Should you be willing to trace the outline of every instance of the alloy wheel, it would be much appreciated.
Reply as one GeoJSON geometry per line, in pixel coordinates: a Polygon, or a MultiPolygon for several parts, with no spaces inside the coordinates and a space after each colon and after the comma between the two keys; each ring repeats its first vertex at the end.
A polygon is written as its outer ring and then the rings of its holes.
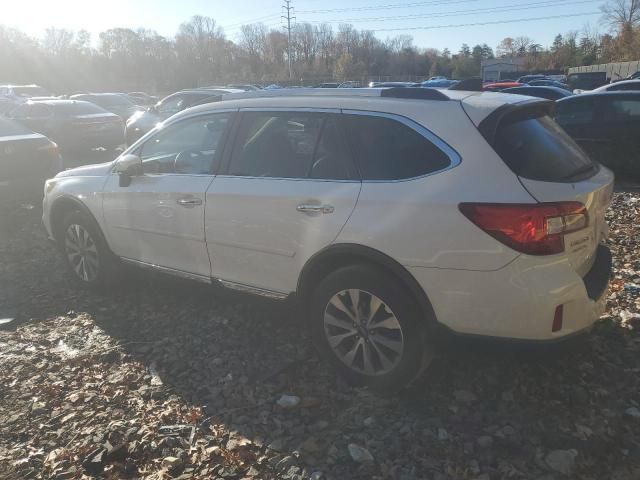
{"type": "Polygon", "coordinates": [[[72,224],[67,229],[65,236],[65,252],[70,265],[77,276],[82,280],[86,282],[91,282],[96,279],[99,271],[99,261],[97,247],[89,232],[81,225],[72,224]]]}
{"type": "Polygon", "coordinates": [[[324,330],[327,342],[337,357],[352,370],[364,375],[375,376],[386,374],[398,365],[404,352],[404,338],[401,325],[392,310],[379,298],[375,295],[359,289],[348,289],[336,293],[326,305],[324,315],[324,330]]]}

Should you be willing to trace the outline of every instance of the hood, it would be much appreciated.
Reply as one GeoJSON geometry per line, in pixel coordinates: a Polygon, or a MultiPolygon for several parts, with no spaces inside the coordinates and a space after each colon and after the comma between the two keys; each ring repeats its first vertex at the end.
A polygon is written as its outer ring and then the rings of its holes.
{"type": "Polygon", "coordinates": [[[112,167],[115,161],[113,161],[104,163],[82,166],[66,170],[61,172],[56,175],[56,178],[69,177],[80,176],[89,177],[93,177],[104,176],[108,174],[112,167]]]}

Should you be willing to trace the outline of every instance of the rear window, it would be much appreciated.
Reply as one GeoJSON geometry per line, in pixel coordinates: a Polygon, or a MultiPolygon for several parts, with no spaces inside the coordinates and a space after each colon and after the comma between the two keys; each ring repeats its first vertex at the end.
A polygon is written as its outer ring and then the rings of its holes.
{"type": "Polygon", "coordinates": [[[29,134],[34,133],[30,131],[30,130],[18,123],[2,117],[0,115],[0,137],[29,134]]]}
{"type": "Polygon", "coordinates": [[[547,116],[523,118],[501,124],[497,132],[494,147],[496,151],[514,173],[518,176],[534,180],[549,181],[570,181],[591,176],[595,173],[596,166],[577,144],[573,141],[557,123],[547,116]]]}
{"type": "Polygon", "coordinates": [[[55,105],[55,110],[65,115],[81,115],[96,114],[105,113],[105,110],[98,106],[92,103],[83,101],[75,101],[72,103],[64,103],[55,105]]]}

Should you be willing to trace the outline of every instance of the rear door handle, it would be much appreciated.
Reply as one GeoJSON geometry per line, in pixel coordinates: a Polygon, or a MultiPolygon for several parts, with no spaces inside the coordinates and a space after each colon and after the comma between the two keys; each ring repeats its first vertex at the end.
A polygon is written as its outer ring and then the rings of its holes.
{"type": "Polygon", "coordinates": [[[328,214],[333,213],[335,209],[332,205],[324,204],[326,205],[310,204],[301,204],[296,207],[297,212],[308,213],[317,213],[328,214]]]}
{"type": "Polygon", "coordinates": [[[180,206],[189,207],[193,207],[198,205],[202,205],[202,200],[198,198],[182,198],[177,200],[177,202],[180,206]]]}

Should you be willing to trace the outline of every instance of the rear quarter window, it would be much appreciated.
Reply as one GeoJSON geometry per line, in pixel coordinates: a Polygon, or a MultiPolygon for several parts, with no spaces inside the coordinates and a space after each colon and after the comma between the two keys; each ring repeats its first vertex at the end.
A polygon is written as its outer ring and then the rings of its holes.
{"type": "Polygon", "coordinates": [[[544,181],[573,181],[591,176],[597,171],[597,166],[563,129],[552,119],[548,115],[539,117],[525,117],[501,123],[496,134],[494,148],[503,160],[516,175],[528,179],[544,181]]]}
{"type": "Polygon", "coordinates": [[[398,180],[419,177],[445,169],[451,165],[451,159],[448,154],[419,132],[396,119],[380,116],[361,114],[346,114],[345,119],[347,135],[353,152],[357,160],[362,180],[398,180]]]}

